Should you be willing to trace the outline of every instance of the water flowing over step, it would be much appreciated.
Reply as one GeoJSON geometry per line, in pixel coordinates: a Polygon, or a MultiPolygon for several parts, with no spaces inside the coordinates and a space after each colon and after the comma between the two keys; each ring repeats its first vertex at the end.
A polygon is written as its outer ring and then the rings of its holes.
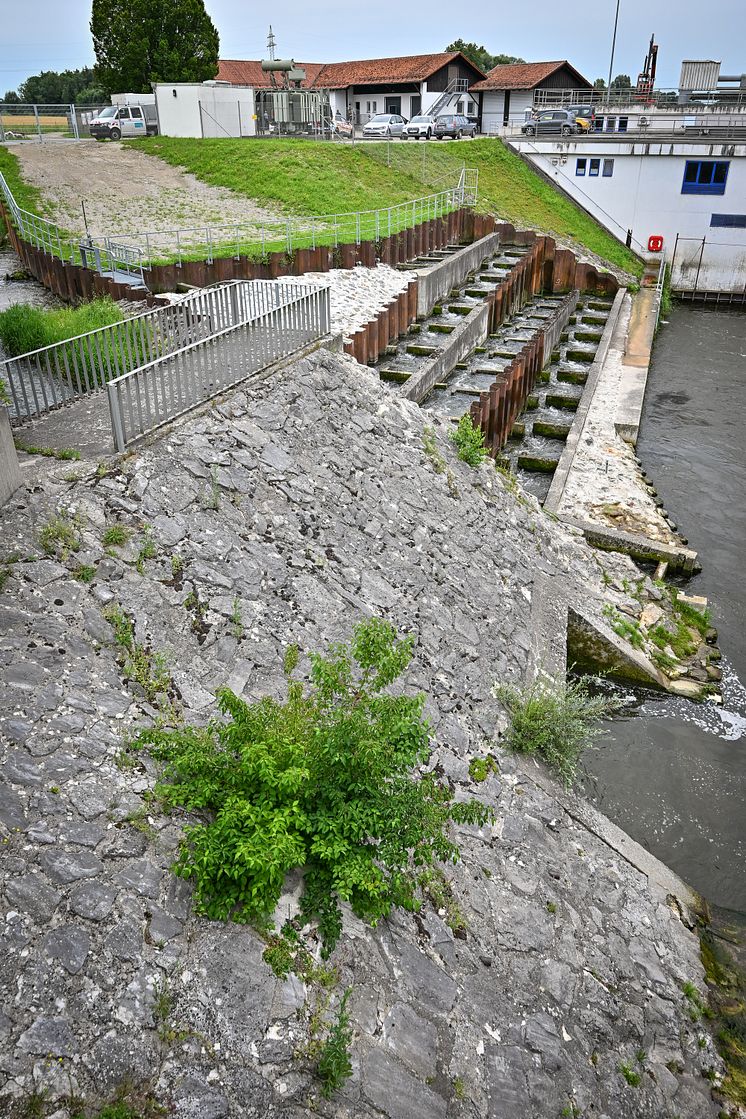
{"type": "Polygon", "coordinates": [[[611,308],[611,301],[587,293],[581,295],[576,308],[535,389],[535,403],[533,408],[527,408],[513,428],[513,435],[503,451],[503,458],[516,473],[522,485],[542,501],[548,492],[552,476],[557,466],[602,336],[602,332],[611,308]]]}

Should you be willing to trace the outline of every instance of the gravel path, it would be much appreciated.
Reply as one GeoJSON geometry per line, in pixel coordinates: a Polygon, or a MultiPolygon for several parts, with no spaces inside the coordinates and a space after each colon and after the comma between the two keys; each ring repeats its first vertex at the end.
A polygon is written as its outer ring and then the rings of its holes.
{"type": "Polygon", "coordinates": [[[89,230],[94,237],[138,238],[146,230],[169,230],[202,226],[191,236],[181,236],[182,244],[204,239],[204,225],[249,224],[276,221],[281,215],[227,189],[205,184],[192,175],[155,158],[116,142],[85,141],[49,144],[19,145],[15,150],[20,160],[24,179],[41,190],[48,207],[46,216],[77,235],[85,234],[81,201],[85,202],[89,230]]]}

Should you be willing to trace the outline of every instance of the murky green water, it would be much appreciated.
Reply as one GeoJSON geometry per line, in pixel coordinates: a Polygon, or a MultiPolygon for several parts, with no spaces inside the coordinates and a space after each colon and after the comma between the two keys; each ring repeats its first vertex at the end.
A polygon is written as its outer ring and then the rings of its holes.
{"type": "Polygon", "coordinates": [[[723,656],[724,707],[641,695],[629,718],[614,720],[609,737],[585,759],[592,778],[589,790],[601,809],[717,906],[746,912],[746,687],[746,530],[746,312],[695,308],[684,304],[676,308],[656,340],[637,452],[679,528],[700,555],[704,572],[688,584],[689,592],[708,596],[723,656]]]}

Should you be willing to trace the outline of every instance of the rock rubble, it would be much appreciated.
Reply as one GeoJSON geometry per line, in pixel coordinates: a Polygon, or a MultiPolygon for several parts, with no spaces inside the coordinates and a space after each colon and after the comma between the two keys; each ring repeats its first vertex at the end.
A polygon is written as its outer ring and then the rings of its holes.
{"type": "MultiPolygon", "coordinates": [[[[718,1114],[702,1073],[721,1068],[703,1023],[694,1021],[682,984],[704,984],[697,939],[667,896],[572,814],[572,800],[493,744],[505,722],[490,685],[524,677],[537,640],[532,600],[539,577],[559,601],[599,610],[609,595],[592,550],[543,514],[533,499],[508,489],[490,463],[474,470],[461,463],[437,422],[434,440],[449,469],[438,471],[423,447],[424,416],[350,359],[321,351],[274,376],[254,380],[117,463],[109,474],[81,464],[27,465],[30,493],[3,509],[6,579],[0,598],[0,808],[3,920],[0,929],[0,1097],[23,1099],[42,1089],[60,1119],[70,1091],[103,1101],[122,1083],[149,1088],[182,1119],[335,1117],[553,1119],[560,1114],[695,1119],[718,1114]],[[464,928],[428,902],[419,915],[398,913],[372,930],[349,915],[334,959],[340,978],[328,1014],[351,986],[353,1076],[336,1096],[325,1102],[303,1054],[317,993],[292,976],[280,982],[262,959],[264,943],[253,929],[194,918],[188,884],[169,873],[180,830],[143,799],[156,779],[152,764],[122,755],[122,738],[157,712],[140,687],[123,679],[113,631],[102,611],[116,603],[133,622],[135,638],[150,655],[163,654],[174,683],[173,699],[190,723],[210,718],[219,684],[250,697],[281,691],[283,649],[291,640],[310,651],[348,637],[353,622],[374,611],[417,637],[406,687],[425,691],[437,763],[460,793],[481,796],[495,808],[494,825],[461,831],[463,861],[446,872],[464,928]],[[37,540],[41,527],[64,515],[80,537],[79,550],[43,556],[37,540]],[[469,777],[469,759],[492,746],[499,768],[480,786],[469,777]],[[115,522],[133,531],[125,546],[104,548],[102,533],[115,522]],[[83,566],[96,569],[90,583],[74,577],[83,566]],[[622,1065],[640,1075],[637,1087],[627,1081],[622,1065]]],[[[604,567],[629,568],[626,558],[604,557],[604,567]]]]}

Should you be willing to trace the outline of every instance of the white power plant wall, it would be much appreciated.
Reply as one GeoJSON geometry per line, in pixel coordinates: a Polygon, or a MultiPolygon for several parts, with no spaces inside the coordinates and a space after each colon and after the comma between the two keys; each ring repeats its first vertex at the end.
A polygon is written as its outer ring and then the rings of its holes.
{"type": "Polygon", "coordinates": [[[167,136],[203,138],[210,137],[231,137],[252,136],[256,134],[254,89],[247,86],[229,86],[198,83],[165,83],[154,86],[160,133],[167,136]]]}
{"type": "Polygon", "coordinates": [[[620,142],[597,143],[533,141],[515,140],[512,144],[622,241],[630,229],[634,239],[632,248],[647,255],[648,238],[662,236],[666,262],[674,261],[674,287],[723,292],[743,291],[746,286],[746,227],[712,225],[713,215],[746,220],[746,145],[730,145],[722,155],[724,145],[686,144],[656,144],[657,152],[645,152],[643,145],[620,142]],[[687,161],[728,162],[727,177],[724,194],[683,193],[682,188],[687,161]],[[585,160],[585,174],[578,175],[577,159],[585,160]],[[604,161],[612,160],[611,174],[604,174],[604,161]],[[591,159],[600,161],[592,176],[591,159]]]}

